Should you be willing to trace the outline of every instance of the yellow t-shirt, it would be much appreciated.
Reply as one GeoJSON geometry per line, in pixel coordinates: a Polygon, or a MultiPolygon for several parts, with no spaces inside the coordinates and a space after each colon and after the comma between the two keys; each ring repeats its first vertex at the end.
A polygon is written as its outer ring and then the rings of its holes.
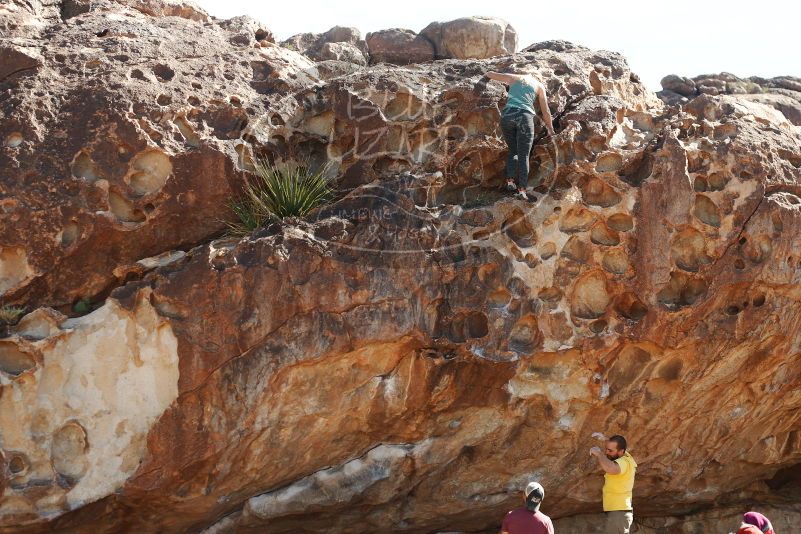
{"type": "Polygon", "coordinates": [[[603,488],[603,507],[604,511],[633,510],[632,505],[632,496],[635,473],[637,465],[632,456],[626,451],[623,456],[614,461],[621,467],[621,473],[616,475],[607,473],[604,475],[605,481],[603,488]]]}

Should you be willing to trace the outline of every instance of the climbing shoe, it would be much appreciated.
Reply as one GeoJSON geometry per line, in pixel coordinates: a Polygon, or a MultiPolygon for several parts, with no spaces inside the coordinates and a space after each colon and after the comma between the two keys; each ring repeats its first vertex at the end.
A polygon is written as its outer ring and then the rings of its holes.
{"type": "Polygon", "coordinates": [[[536,196],[527,194],[525,191],[517,191],[514,196],[515,198],[529,202],[536,202],[537,198],[536,196]]]}
{"type": "Polygon", "coordinates": [[[515,192],[517,188],[514,182],[512,181],[506,181],[504,188],[506,191],[511,192],[515,192]]]}

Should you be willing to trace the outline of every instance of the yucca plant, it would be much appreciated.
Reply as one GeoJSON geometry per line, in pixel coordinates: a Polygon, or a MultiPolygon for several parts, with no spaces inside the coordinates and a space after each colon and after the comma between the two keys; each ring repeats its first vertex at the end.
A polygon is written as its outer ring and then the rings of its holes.
{"type": "Polygon", "coordinates": [[[16,306],[8,305],[0,306],[0,322],[11,325],[15,324],[24,313],[26,308],[16,306]]]}
{"type": "Polygon", "coordinates": [[[247,235],[270,222],[291,216],[302,217],[314,208],[328,201],[332,196],[332,191],[326,175],[329,166],[328,162],[318,170],[312,170],[308,162],[279,166],[271,164],[267,159],[254,159],[254,175],[246,181],[242,196],[228,205],[239,220],[227,222],[230,234],[237,236],[247,235]]]}

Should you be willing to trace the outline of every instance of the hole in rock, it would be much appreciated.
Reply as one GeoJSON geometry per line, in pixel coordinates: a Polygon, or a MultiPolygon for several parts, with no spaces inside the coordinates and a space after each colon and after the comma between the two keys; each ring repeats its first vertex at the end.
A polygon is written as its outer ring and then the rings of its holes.
{"type": "Polygon", "coordinates": [[[631,345],[626,345],[622,349],[614,361],[608,372],[607,380],[612,390],[619,390],[627,387],[636,382],[638,378],[642,373],[644,368],[648,366],[652,359],[652,355],[648,352],[639,347],[631,345]]]}
{"type": "Polygon", "coordinates": [[[89,446],[84,428],[78,422],[70,421],[55,432],[52,437],[51,446],[51,459],[54,469],[60,474],[73,480],[79,479],[85,472],[88,466],[86,455],[89,446]]]}
{"type": "Polygon", "coordinates": [[[515,242],[519,247],[528,247],[533,246],[536,242],[536,236],[534,228],[525,215],[520,209],[515,208],[509,216],[502,223],[501,228],[507,236],[515,242]]]}
{"type": "Polygon", "coordinates": [[[673,271],[670,275],[670,280],[657,294],[657,301],[664,305],[668,309],[674,310],[694,304],[699,298],[705,294],[708,288],[708,283],[703,279],[691,276],[679,271],[673,271]]]}
{"type": "Polygon", "coordinates": [[[620,238],[618,233],[610,228],[602,222],[598,222],[593,227],[591,231],[591,241],[595,244],[605,246],[617,246],[620,242],[620,238]]]}
{"type": "Polygon", "coordinates": [[[542,245],[540,252],[540,258],[543,260],[547,260],[556,255],[556,246],[554,242],[549,241],[542,245]]]}
{"type": "Polygon", "coordinates": [[[502,307],[508,304],[511,299],[511,293],[505,288],[499,288],[494,291],[488,295],[487,302],[489,306],[495,308],[502,307]]]}
{"type": "Polygon", "coordinates": [[[621,232],[627,232],[633,229],[634,223],[633,219],[630,215],[623,213],[617,213],[610,216],[606,221],[608,226],[614,230],[621,232]]]}
{"type": "Polygon", "coordinates": [[[519,319],[515,324],[510,332],[509,347],[512,350],[523,353],[529,353],[535,350],[541,346],[544,338],[538,327],[536,316],[532,314],[527,314],[519,319]]]}
{"type": "Polygon", "coordinates": [[[591,211],[581,207],[574,207],[569,210],[560,218],[559,225],[559,230],[566,233],[579,232],[588,230],[596,220],[595,216],[591,211]]]}
{"type": "Polygon", "coordinates": [[[608,153],[599,157],[596,163],[596,172],[613,172],[618,170],[622,167],[623,163],[622,157],[616,153],[608,153]]]}
{"type": "MultiPolygon", "coordinates": [[[[780,490],[785,491],[791,490],[797,495],[801,490],[801,462],[778,470],[773,477],[764,481],[771,490],[776,491],[780,490]]],[[[789,436],[793,436],[796,432],[791,432],[789,436]]]]}
{"type": "Polygon", "coordinates": [[[563,247],[560,256],[570,259],[579,263],[586,263],[591,256],[592,252],[591,248],[577,235],[573,235],[568,240],[563,247]]]}
{"type": "Polygon", "coordinates": [[[563,294],[562,290],[556,287],[548,287],[550,288],[545,288],[539,291],[538,298],[546,302],[556,302],[562,299],[563,294]]]}
{"type": "Polygon", "coordinates": [[[161,189],[164,185],[172,172],[172,164],[169,157],[161,151],[154,149],[148,149],[136,155],[133,159],[129,168],[128,181],[131,187],[137,194],[142,195],[153,193],[161,189]]]}
{"type": "Polygon", "coordinates": [[[752,239],[744,249],[744,253],[747,258],[755,263],[760,263],[771,257],[772,253],[772,240],[771,236],[765,235],[761,235],[752,239]]]}
{"type": "Polygon", "coordinates": [[[779,233],[781,233],[783,229],[783,222],[780,215],[779,215],[775,213],[771,215],[771,219],[774,230],[774,232],[779,233]]]}
{"type": "Polygon", "coordinates": [[[72,173],[75,177],[84,179],[91,183],[103,177],[97,170],[94,162],[86,152],[82,151],[77,154],[72,163],[71,167],[72,173]]]}
{"type": "Polygon", "coordinates": [[[592,332],[596,334],[600,334],[606,329],[608,325],[607,321],[603,319],[599,319],[590,323],[589,327],[592,332]]]}
{"type": "Polygon", "coordinates": [[[5,141],[5,146],[14,148],[20,146],[23,141],[23,135],[19,132],[12,132],[6,136],[5,141]]]}
{"type": "Polygon", "coordinates": [[[695,200],[694,215],[704,223],[714,227],[720,227],[721,221],[721,216],[718,208],[710,198],[701,194],[697,194],[695,200]]]}
{"type": "Polygon", "coordinates": [[[729,180],[728,176],[722,172],[716,172],[711,174],[707,178],[708,190],[713,191],[722,191],[726,186],[729,180]]]}
{"type": "Polygon", "coordinates": [[[152,69],[154,74],[162,81],[169,81],[174,77],[175,73],[173,69],[166,65],[162,64],[157,64],[152,69]]]}
{"type": "Polygon", "coordinates": [[[701,177],[697,177],[694,182],[694,191],[699,192],[704,192],[708,190],[708,184],[705,178],[701,177]]]}
{"type": "Polygon", "coordinates": [[[627,292],[618,297],[615,304],[615,311],[625,318],[634,321],[639,321],[646,315],[648,310],[644,303],[633,294],[634,293],[627,292]]]}
{"type": "Polygon", "coordinates": [[[619,175],[622,180],[632,186],[638,187],[651,175],[653,166],[653,157],[650,150],[645,150],[639,155],[632,158],[621,170],[619,175]]]}
{"type": "Polygon", "coordinates": [[[598,270],[588,272],[575,282],[570,298],[571,312],[574,317],[589,319],[596,319],[603,315],[610,300],[610,296],[607,289],[607,283],[606,278],[602,271],[598,270]]]}
{"type": "Polygon", "coordinates": [[[69,246],[76,241],[79,235],[79,229],[77,224],[73,222],[69,222],[63,227],[61,234],[61,245],[65,247],[69,246]]]}
{"type": "Polygon", "coordinates": [[[671,242],[671,255],[674,262],[679,268],[687,271],[694,272],[698,271],[701,266],[710,263],[711,259],[706,252],[706,241],[701,233],[693,228],[686,228],[674,236],[671,242]]]}
{"type": "Polygon", "coordinates": [[[8,463],[8,468],[12,475],[19,475],[25,472],[29,465],[27,458],[24,454],[18,453],[12,453],[12,454],[8,463]]]}
{"type": "Polygon", "coordinates": [[[677,380],[680,376],[681,371],[683,367],[683,363],[681,359],[675,358],[664,363],[657,369],[657,377],[670,381],[677,380]]]}
{"type": "MultiPolygon", "coordinates": [[[[201,143],[201,140],[188,120],[182,116],[178,116],[174,122],[175,124],[188,144],[193,147],[199,147],[201,143]]],[[[169,158],[165,155],[166,162],[169,162],[169,158]]],[[[171,171],[171,162],[169,165],[171,171]]]]}
{"type": "Polygon", "coordinates": [[[459,313],[454,317],[449,326],[447,336],[452,342],[463,342],[468,339],[485,337],[488,332],[488,321],[486,315],[480,312],[459,313]]]}
{"type": "Polygon", "coordinates": [[[146,218],[142,211],[134,208],[133,204],[127,199],[121,195],[111,190],[108,197],[109,205],[109,209],[118,220],[124,222],[143,222],[146,218]]]}
{"type": "Polygon", "coordinates": [[[0,371],[7,374],[15,377],[30,369],[34,368],[36,364],[34,357],[30,354],[21,350],[15,343],[9,342],[4,342],[0,341],[0,371]]]}
{"type": "Polygon", "coordinates": [[[620,249],[615,249],[605,252],[602,258],[602,265],[605,270],[613,274],[625,274],[628,270],[630,265],[626,253],[620,249]]]}
{"type": "Polygon", "coordinates": [[[602,207],[610,207],[619,203],[622,198],[612,187],[602,180],[594,177],[582,179],[581,191],[583,200],[590,205],[602,207]]]}

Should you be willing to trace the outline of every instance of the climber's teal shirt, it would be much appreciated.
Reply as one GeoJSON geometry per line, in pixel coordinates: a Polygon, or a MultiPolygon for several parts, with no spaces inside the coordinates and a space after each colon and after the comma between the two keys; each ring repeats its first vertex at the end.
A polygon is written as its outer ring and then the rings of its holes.
{"type": "Polygon", "coordinates": [[[528,77],[521,80],[517,80],[510,85],[508,99],[504,111],[512,107],[523,109],[535,115],[534,104],[536,100],[536,90],[533,82],[533,78],[528,77]]]}

